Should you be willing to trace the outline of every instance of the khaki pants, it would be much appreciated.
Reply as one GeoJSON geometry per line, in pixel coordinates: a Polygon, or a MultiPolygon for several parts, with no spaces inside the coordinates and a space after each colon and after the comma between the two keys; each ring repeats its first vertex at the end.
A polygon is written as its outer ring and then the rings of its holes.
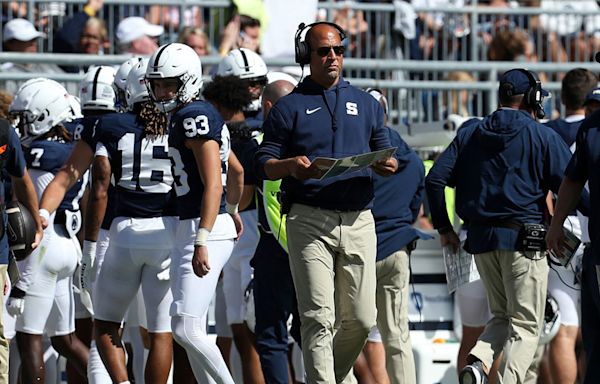
{"type": "MultiPolygon", "coordinates": [[[[3,317],[4,305],[0,305],[0,384],[8,384],[9,380],[8,374],[9,354],[9,344],[7,340],[4,335],[4,330],[3,317]]],[[[0,294],[3,299],[4,293],[4,286],[6,282],[7,274],[7,265],[3,263],[0,267],[0,294]]]]}
{"type": "Polygon", "coordinates": [[[287,217],[287,231],[291,270],[295,286],[301,322],[302,350],[308,384],[325,384],[340,383],[350,370],[363,347],[369,332],[376,322],[375,292],[376,288],[375,260],[376,254],[376,237],[373,217],[370,211],[344,212],[320,209],[295,203],[287,217]]]}
{"type": "Polygon", "coordinates": [[[377,325],[382,337],[386,355],[386,368],[392,384],[416,384],[416,377],[415,366],[409,332],[408,315],[409,285],[409,255],[405,250],[401,250],[376,263],[377,287],[376,294],[377,316],[377,325]]]}
{"type": "Polygon", "coordinates": [[[503,350],[503,360],[499,370],[499,375],[503,384],[523,383],[528,369],[532,362],[537,349],[544,314],[548,273],[549,269],[546,258],[537,253],[528,252],[527,256],[520,252],[499,250],[475,255],[476,264],[486,289],[490,307],[493,317],[487,324],[471,354],[483,362],[487,367],[491,367],[494,358],[503,350]]]}

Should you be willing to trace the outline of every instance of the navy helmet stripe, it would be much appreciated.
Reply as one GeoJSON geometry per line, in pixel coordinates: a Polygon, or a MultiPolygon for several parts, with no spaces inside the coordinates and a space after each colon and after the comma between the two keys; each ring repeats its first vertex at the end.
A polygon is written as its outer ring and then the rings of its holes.
{"type": "Polygon", "coordinates": [[[171,45],[171,43],[170,43],[160,48],[160,49],[157,54],[154,62],[153,67],[157,67],[159,63],[160,58],[162,54],[165,50],[167,47],[171,45]]]}
{"type": "Polygon", "coordinates": [[[94,76],[92,92],[92,101],[96,100],[97,98],[97,94],[96,96],[97,90],[97,86],[98,80],[102,67],[98,67],[94,76]]]}

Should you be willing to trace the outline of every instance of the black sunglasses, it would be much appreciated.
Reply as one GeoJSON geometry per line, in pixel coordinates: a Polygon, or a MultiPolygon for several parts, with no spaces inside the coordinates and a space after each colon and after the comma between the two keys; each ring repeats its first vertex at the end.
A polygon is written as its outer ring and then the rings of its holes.
{"type": "Polygon", "coordinates": [[[332,48],[335,54],[335,55],[340,56],[344,54],[345,50],[345,46],[341,45],[339,46],[328,46],[320,47],[314,50],[314,52],[316,52],[318,56],[323,57],[327,56],[332,48]]]}

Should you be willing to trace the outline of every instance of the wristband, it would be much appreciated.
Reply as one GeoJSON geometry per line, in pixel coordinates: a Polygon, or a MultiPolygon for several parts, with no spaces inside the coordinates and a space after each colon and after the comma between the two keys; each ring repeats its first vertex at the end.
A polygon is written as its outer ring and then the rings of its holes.
{"type": "Polygon", "coordinates": [[[199,247],[206,246],[208,236],[209,236],[210,232],[208,229],[204,228],[199,228],[197,232],[194,244],[195,247],[199,247]]]}
{"type": "Polygon", "coordinates": [[[84,256],[88,257],[88,261],[89,259],[92,263],[95,259],[96,254],[97,242],[95,241],[88,240],[84,240],[83,245],[82,252],[84,256]]]}
{"type": "Polygon", "coordinates": [[[50,215],[48,211],[48,210],[41,208],[38,212],[39,216],[43,218],[47,221],[49,221],[50,215]]]}
{"type": "Polygon", "coordinates": [[[226,212],[232,215],[234,215],[238,213],[239,204],[231,204],[228,202],[226,202],[226,204],[225,208],[226,212]]]}

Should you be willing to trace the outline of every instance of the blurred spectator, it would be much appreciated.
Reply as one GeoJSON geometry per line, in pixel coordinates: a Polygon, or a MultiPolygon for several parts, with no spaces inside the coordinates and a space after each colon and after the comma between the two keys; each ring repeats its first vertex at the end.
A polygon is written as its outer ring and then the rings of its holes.
{"type": "Polygon", "coordinates": [[[1,14],[1,20],[2,24],[12,19],[17,18],[22,18],[26,17],[27,13],[27,3],[20,1],[11,1],[7,2],[2,2],[1,9],[2,13],[1,14]]]}
{"type": "MultiPolygon", "coordinates": [[[[54,38],[54,52],[59,53],[73,53],[102,54],[109,51],[109,44],[107,30],[104,21],[95,17],[97,13],[103,6],[103,0],[90,0],[84,7],[82,12],[75,13],[70,19],[66,20],[62,27],[56,34],[54,38]]],[[[74,73],[87,71],[87,67],[69,66],[60,67],[67,72],[74,73]]]]}
{"type": "Polygon", "coordinates": [[[282,57],[292,58],[294,55],[294,45],[289,43],[293,40],[299,24],[301,23],[310,24],[316,20],[318,0],[303,0],[302,2],[289,0],[264,0],[264,4],[269,13],[269,22],[263,26],[261,36],[261,52],[263,58],[282,57]]]}
{"type": "Polygon", "coordinates": [[[0,90],[0,118],[11,120],[8,110],[13,98],[11,94],[4,90],[0,90]]]}
{"type": "MultiPolygon", "coordinates": [[[[468,117],[472,115],[470,112],[470,91],[466,90],[451,90],[444,93],[444,100],[443,105],[445,108],[444,118],[447,118],[451,114],[456,114],[463,117],[468,117]]],[[[448,74],[447,79],[449,81],[471,83],[475,81],[472,75],[467,72],[461,71],[456,71],[448,74]]]]}
{"type": "Polygon", "coordinates": [[[595,88],[594,90],[587,95],[584,103],[585,109],[585,116],[587,117],[593,113],[597,110],[600,109],[600,88],[595,88]]]}
{"type": "Polygon", "coordinates": [[[195,27],[185,27],[180,33],[177,40],[180,43],[185,44],[191,47],[196,52],[198,56],[206,56],[211,54],[212,48],[208,36],[201,28],[195,27]]]}
{"type": "Polygon", "coordinates": [[[489,45],[488,55],[488,59],[492,61],[516,61],[520,62],[537,61],[537,57],[535,54],[533,42],[527,32],[521,29],[516,29],[512,30],[506,29],[501,29],[496,31],[496,33],[489,45]]]}
{"type": "MultiPolygon", "coordinates": [[[[44,33],[37,31],[33,24],[27,20],[23,19],[14,19],[5,24],[3,31],[3,35],[4,51],[11,52],[34,53],[38,53],[38,39],[47,37],[44,33]]],[[[53,64],[31,63],[19,63],[5,62],[0,67],[1,72],[36,73],[47,76],[54,73],[64,73],[59,67],[53,64]]],[[[12,94],[18,89],[18,83],[14,81],[6,81],[2,87],[12,94]]]]}
{"type": "Polygon", "coordinates": [[[246,48],[260,54],[260,38],[261,24],[258,19],[245,15],[235,15],[230,21],[224,29],[219,50],[220,55],[223,56],[227,55],[231,50],[239,48],[246,48]]]}
{"type": "Polygon", "coordinates": [[[164,28],[159,25],[151,24],[142,17],[127,17],[118,24],[116,35],[120,53],[130,53],[136,55],[151,55],[158,47],[157,38],[163,34],[164,28]]]}
{"type": "MultiPolygon", "coordinates": [[[[344,7],[335,11],[333,17],[333,22],[341,27],[346,33],[348,37],[343,43],[349,52],[349,57],[368,57],[366,54],[367,39],[370,40],[369,31],[369,26],[365,19],[363,10],[354,10],[352,6],[354,1],[343,0],[344,7]]],[[[318,17],[324,21],[323,14],[318,17]]]]}
{"type": "MultiPolygon", "coordinates": [[[[469,33],[467,16],[463,14],[455,13],[435,12],[419,12],[418,26],[417,26],[419,38],[418,43],[420,54],[425,59],[447,59],[447,57],[439,57],[447,48],[448,41],[441,40],[450,32],[456,37],[461,38],[469,33]],[[446,33],[443,32],[446,27],[446,33]],[[437,51],[433,50],[437,47],[437,51]]],[[[465,0],[412,0],[411,2],[414,8],[442,8],[446,7],[461,8],[465,6],[465,0]]]]}
{"type": "Polygon", "coordinates": [[[166,29],[170,31],[178,31],[183,27],[202,26],[202,9],[198,6],[186,6],[182,15],[180,11],[182,9],[178,6],[154,5],[150,7],[147,17],[150,23],[163,26],[166,29]]]}
{"type": "MultiPolygon", "coordinates": [[[[534,42],[538,56],[542,61],[565,62],[567,61],[567,54],[559,36],[555,28],[547,29],[545,26],[546,22],[543,21],[541,15],[537,14],[534,14],[529,16],[527,23],[523,26],[528,32],[530,36],[536,36],[534,42]]],[[[538,7],[543,7],[541,0],[528,0],[522,2],[522,6],[540,8],[538,7]]]]}

